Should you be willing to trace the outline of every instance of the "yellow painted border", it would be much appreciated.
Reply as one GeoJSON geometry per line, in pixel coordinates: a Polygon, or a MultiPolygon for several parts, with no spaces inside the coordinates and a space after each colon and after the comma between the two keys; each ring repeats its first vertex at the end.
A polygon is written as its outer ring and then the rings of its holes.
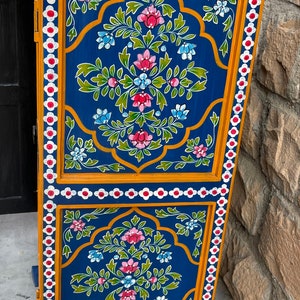
{"type": "MultiPolygon", "coordinates": [[[[242,46],[241,42],[243,37],[243,24],[245,20],[245,13],[248,3],[245,1],[239,1],[234,29],[235,34],[232,41],[228,72],[224,90],[223,105],[220,117],[214,156],[212,168],[212,172],[194,172],[186,173],[182,172],[148,173],[140,173],[142,169],[155,162],[160,160],[166,153],[170,149],[184,143],[188,137],[189,129],[186,132],[184,140],[174,146],[165,146],[162,155],[138,168],[118,157],[114,148],[109,149],[102,147],[96,139],[94,143],[98,144],[98,148],[106,152],[111,152],[116,161],[132,169],[137,173],[72,173],[64,174],[64,146],[65,130],[64,126],[65,112],[66,107],[64,103],[65,71],[66,53],[74,49],[75,46],[70,47],[64,51],[60,50],[58,56],[59,60],[58,71],[58,97],[60,101],[58,109],[58,127],[57,144],[58,148],[57,157],[57,183],[62,184],[91,184],[96,183],[111,184],[120,183],[167,182],[213,182],[220,181],[224,156],[226,145],[227,134],[230,122],[227,116],[230,114],[236,89],[236,80],[238,73],[239,60],[237,54],[239,53],[242,46]]],[[[210,41],[215,55],[217,64],[224,69],[228,68],[222,64],[217,53],[217,48],[213,39],[210,35],[204,32],[205,25],[201,17],[197,13],[190,9],[184,7],[183,0],[179,0],[179,4],[182,11],[192,15],[197,19],[200,25],[200,36],[204,37],[210,41]]],[[[105,3],[104,8],[99,11],[98,20],[91,23],[84,28],[73,45],[78,44],[87,30],[98,24],[102,20],[103,14],[107,6],[117,3],[123,2],[123,0],[113,0],[105,3]]],[[[66,6],[60,1],[59,12],[59,45],[65,45],[65,29],[64,22],[66,6]]],[[[205,113],[221,99],[216,99],[210,104],[205,113]]],[[[84,132],[89,132],[95,139],[95,132],[82,127],[84,132]]],[[[77,116],[77,122],[83,127],[77,116]]],[[[198,124],[204,121],[203,117],[198,124]]],[[[67,110],[72,110],[68,106],[67,110]]]]}
{"type": "Polygon", "coordinates": [[[156,225],[157,229],[168,232],[173,237],[174,245],[183,249],[191,263],[198,266],[198,274],[196,280],[196,287],[188,291],[183,299],[187,299],[187,297],[195,291],[195,299],[201,299],[199,297],[203,290],[204,281],[206,272],[206,268],[214,220],[213,216],[216,209],[216,202],[199,202],[193,203],[179,202],[177,203],[160,203],[138,204],[140,203],[132,204],[121,204],[111,205],[107,204],[99,205],[92,204],[82,205],[74,205],[70,208],[70,205],[58,205],[56,212],[56,229],[55,238],[56,242],[55,247],[55,283],[56,281],[55,290],[55,300],[61,300],[61,291],[62,287],[61,276],[61,270],[71,264],[81,250],[93,243],[96,236],[102,231],[110,229],[116,221],[134,212],[147,218],[152,220],[156,225]],[[160,225],[160,221],[155,217],[145,212],[140,210],[140,208],[155,207],[180,207],[184,206],[203,207],[207,207],[207,221],[205,225],[205,229],[203,235],[203,242],[199,262],[194,261],[187,246],[179,242],[176,233],[171,229],[160,225]],[[115,217],[109,222],[107,226],[100,228],[93,232],[88,242],[83,244],[77,249],[75,251],[66,263],[62,264],[62,230],[63,210],[68,209],[86,209],[107,208],[114,208],[112,207],[123,208],[128,208],[127,211],[115,217]]]}

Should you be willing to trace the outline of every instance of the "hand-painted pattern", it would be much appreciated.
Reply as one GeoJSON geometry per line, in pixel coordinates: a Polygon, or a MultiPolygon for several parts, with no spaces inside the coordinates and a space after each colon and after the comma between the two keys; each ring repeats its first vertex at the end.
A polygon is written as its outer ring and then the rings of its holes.
{"type": "Polygon", "coordinates": [[[193,212],[192,215],[182,212],[181,212],[176,208],[172,208],[170,206],[167,210],[161,209],[155,211],[158,218],[165,218],[174,217],[182,222],[176,223],[175,226],[177,230],[177,235],[183,235],[189,237],[191,233],[196,241],[196,243],[192,255],[193,257],[197,258],[200,254],[199,248],[202,244],[203,226],[206,222],[206,212],[204,211],[193,212]]]}
{"type": "Polygon", "coordinates": [[[119,43],[128,43],[117,56],[118,63],[106,66],[102,58],[97,57],[94,63],[86,62],[78,64],[76,76],[80,93],[92,93],[92,98],[97,102],[101,97],[101,104],[93,116],[94,123],[102,133],[102,137],[109,143],[110,147],[115,147],[120,151],[128,153],[129,157],[134,157],[139,164],[146,157],[153,156],[155,151],[168,144],[180,131],[182,136],[185,121],[189,115],[188,102],[192,100],[193,94],[206,90],[207,76],[207,70],[196,65],[193,59],[197,49],[193,41],[197,34],[189,33],[190,29],[181,13],[175,14],[176,10],[170,5],[158,0],[150,3],[146,1],[139,2],[133,1],[126,2],[126,11],[119,7],[114,16],[109,17],[109,23],[103,25],[103,30],[98,31],[98,36],[96,40],[100,51],[106,51],[111,49],[119,43]],[[170,56],[172,46],[177,49],[176,57],[170,56]],[[104,100],[108,98],[113,101],[115,108],[111,108],[111,102],[106,104],[104,100]],[[173,60],[181,62],[174,66],[173,60]],[[171,109],[166,108],[171,105],[171,109]]]}
{"type": "Polygon", "coordinates": [[[185,152],[188,153],[193,153],[186,156],[184,155],[180,156],[181,160],[175,161],[177,160],[171,161],[161,161],[157,169],[162,169],[165,171],[169,169],[173,165],[175,165],[175,170],[182,169],[188,164],[192,164],[196,168],[202,165],[207,166],[209,165],[211,160],[214,156],[214,153],[208,153],[213,147],[215,142],[216,132],[216,128],[219,122],[219,118],[214,111],[210,118],[211,122],[213,125],[213,131],[212,135],[208,134],[205,140],[205,144],[200,142],[200,137],[196,137],[195,139],[191,139],[187,140],[185,152]]]}
{"type": "MultiPolygon", "coordinates": [[[[236,162],[236,156],[244,102],[249,88],[249,76],[254,54],[254,42],[257,37],[255,31],[262,1],[258,0],[239,1],[241,7],[245,8],[246,19],[239,25],[244,26],[245,32],[241,38],[242,46],[240,51],[239,68],[236,81],[235,97],[230,117],[230,124],[225,133],[226,146],[222,172],[222,181],[210,183],[204,182],[195,182],[189,187],[185,185],[177,184],[164,185],[160,188],[146,182],[140,185],[135,184],[107,186],[103,185],[105,191],[107,203],[115,203],[116,199],[123,201],[120,195],[126,195],[125,202],[132,201],[131,194],[136,195],[135,202],[152,200],[158,202],[162,199],[161,190],[166,192],[163,197],[172,197],[171,201],[177,201],[177,197],[188,197],[186,201],[211,201],[216,203],[216,213],[209,243],[208,259],[204,272],[204,288],[200,292],[197,299],[212,299],[216,284],[216,279],[220,265],[220,251],[226,217],[228,200],[232,182],[233,173],[236,162]],[[245,65],[248,71],[244,73],[245,65]]],[[[56,204],[81,204],[86,203],[85,192],[97,191],[99,187],[84,183],[75,186],[69,182],[69,186],[56,182],[55,178],[60,176],[57,167],[56,154],[58,137],[56,135],[61,125],[58,120],[58,104],[62,101],[57,96],[56,81],[58,77],[47,76],[48,71],[53,71],[56,76],[58,72],[58,51],[56,46],[54,51],[46,44],[40,43],[42,52],[44,49],[44,81],[46,86],[44,90],[44,117],[40,124],[45,130],[45,136],[40,138],[44,141],[44,148],[39,149],[45,154],[41,161],[42,169],[45,178],[41,188],[45,198],[43,202],[43,221],[44,226],[41,239],[43,243],[43,263],[40,265],[43,279],[40,286],[40,297],[46,300],[52,300],[60,296],[60,290],[64,291],[65,287],[60,280],[59,271],[60,265],[57,251],[62,251],[58,248],[62,245],[56,242],[54,232],[58,221],[59,211],[56,204]],[[73,199],[68,198],[71,192],[73,199]],[[52,131],[47,127],[52,127],[52,131]]],[[[62,12],[58,8],[58,3],[54,0],[45,1],[43,16],[43,38],[53,38],[56,44],[58,40],[58,15],[62,12]]],[[[206,30],[214,37],[214,32],[223,33],[213,22],[207,22],[206,30]],[[215,30],[209,31],[213,26],[215,30]]],[[[156,300],[164,300],[168,298],[162,295],[156,296],[156,300]]],[[[103,200],[103,196],[93,199],[93,201],[103,200]]],[[[135,295],[124,295],[124,297],[139,297],[135,295]]],[[[185,298],[192,300],[191,294],[185,298]]],[[[69,295],[62,299],[70,299],[69,295]]],[[[131,265],[128,259],[126,264],[131,265]]],[[[230,12],[224,12],[224,16],[230,12]]]]}
{"type": "Polygon", "coordinates": [[[219,23],[219,18],[223,20],[222,24],[224,25],[223,32],[226,33],[225,38],[221,45],[219,46],[219,50],[221,53],[223,57],[229,54],[229,40],[231,40],[233,36],[233,27],[235,18],[235,14],[234,10],[230,7],[229,8],[229,4],[234,5],[236,5],[236,0],[234,0],[222,1],[218,0],[212,7],[207,5],[203,6],[203,10],[206,12],[204,16],[203,20],[207,22],[213,22],[213,24],[218,25],[219,23]]]}
{"type": "Polygon", "coordinates": [[[115,227],[111,230],[106,232],[100,240],[88,253],[88,258],[93,265],[100,265],[96,268],[89,265],[86,267],[85,272],[72,275],[71,283],[74,293],[85,293],[88,297],[93,293],[102,293],[105,300],[148,299],[153,299],[150,294],[157,290],[163,296],[158,296],[156,299],[168,294],[170,290],[177,289],[181,279],[181,275],[177,272],[173,271],[172,260],[171,244],[168,244],[163,234],[159,231],[147,226],[147,221],[141,219],[138,215],[134,215],[130,220],[123,221],[121,226],[115,227]],[[104,266],[99,263],[107,257],[113,257],[104,266]]]}
{"type": "Polygon", "coordinates": [[[95,147],[94,147],[92,138],[84,141],[81,137],[76,138],[75,135],[71,135],[72,131],[75,126],[75,121],[67,116],[65,124],[69,128],[69,132],[67,133],[66,140],[66,145],[69,152],[68,154],[65,154],[65,169],[73,169],[80,170],[83,168],[87,170],[97,169],[103,173],[109,171],[118,172],[124,169],[124,167],[118,163],[106,164],[100,164],[99,160],[88,157],[89,154],[97,152],[95,147]]]}
{"type": "Polygon", "coordinates": [[[64,217],[64,224],[72,224],[66,228],[63,233],[63,239],[62,254],[65,258],[69,258],[70,254],[73,252],[71,248],[72,247],[71,240],[75,237],[77,241],[83,238],[88,238],[95,229],[95,226],[87,224],[92,220],[97,219],[100,215],[113,214],[119,210],[115,208],[108,209],[96,209],[89,213],[85,213],[81,215],[80,210],[73,211],[71,210],[66,210],[64,217]]]}
{"type": "Polygon", "coordinates": [[[67,5],[69,15],[66,21],[66,27],[69,28],[67,32],[67,35],[70,41],[71,41],[78,36],[78,33],[76,27],[76,20],[75,15],[79,13],[80,11],[83,15],[90,11],[96,11],[99,5],[99,3],[103,0],[68,0],[67,5]]]}

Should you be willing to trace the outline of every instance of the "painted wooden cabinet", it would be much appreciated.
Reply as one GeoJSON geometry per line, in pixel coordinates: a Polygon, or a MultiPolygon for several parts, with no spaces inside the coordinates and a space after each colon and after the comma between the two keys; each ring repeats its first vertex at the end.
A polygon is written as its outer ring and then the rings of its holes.
{"type": "Polygon", "coordinates": [[[53,300],[186,300],[213,299],[219,271],[222,246],[228,213],[246,102],[249,92],[262,5],[261,0],[230,0],[226,1],[204,0],[41,0],[35,2],[35,40],[37,44],[37,79],[39,150],[39,280],[38,299],[53,300]]]}

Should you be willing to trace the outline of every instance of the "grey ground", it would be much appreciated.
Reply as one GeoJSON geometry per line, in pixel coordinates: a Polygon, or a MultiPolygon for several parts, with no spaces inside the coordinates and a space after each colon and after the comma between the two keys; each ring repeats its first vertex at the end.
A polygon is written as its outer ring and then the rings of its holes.
{"type": "MultiPolygon", "coordinates": [[[[36,300],[35,293],[36,288],[34,286],[31,271],[32,266],[37,265],[37,213],[31,213],[12,214],[4,215],[0,215],[0,300],[36,300]]],[[[229,300],[233,299],[229,295],[221,280],[218,286],[216,298],[215,300],[229,300]]]]}

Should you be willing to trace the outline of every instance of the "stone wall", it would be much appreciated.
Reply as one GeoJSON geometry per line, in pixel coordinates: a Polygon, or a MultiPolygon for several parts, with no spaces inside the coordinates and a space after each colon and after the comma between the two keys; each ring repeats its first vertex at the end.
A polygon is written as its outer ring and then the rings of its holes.
{"type": "Polygon", "coordinates": [[[271,300],[300,299],[300,112],[300,0],[265,0],[261,32],[244,129],[238,167],[224,246],[221,273],[223,279],[234,299],[249,300],[271,300]]]}

